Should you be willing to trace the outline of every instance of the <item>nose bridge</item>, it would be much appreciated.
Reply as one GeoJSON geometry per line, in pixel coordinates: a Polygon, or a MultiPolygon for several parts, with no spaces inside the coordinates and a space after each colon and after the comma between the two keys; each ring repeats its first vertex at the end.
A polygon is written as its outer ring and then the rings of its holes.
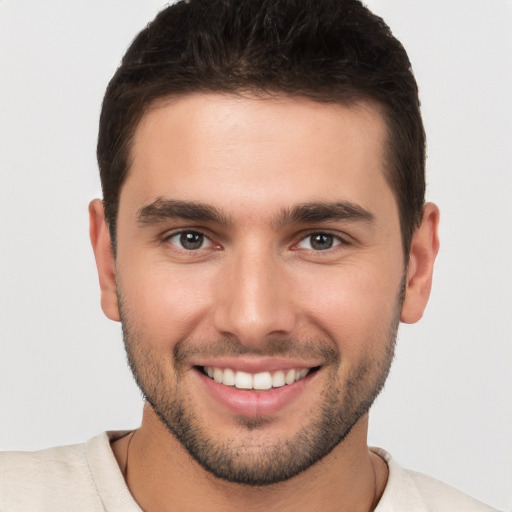
{"type": "Polygon", "coordinates": [[[219,300],[216,306],[215,319],[217,330],[225,334],[235,335],[244,345],[257,345],[270,335],[289,334],[293,328],[295,315],[289,298],[287,282],[288,278],[284,268],[284,263],[279,256],[267,245],[255,242],[235,250],[230,257],[222,284],[219,300]]]}

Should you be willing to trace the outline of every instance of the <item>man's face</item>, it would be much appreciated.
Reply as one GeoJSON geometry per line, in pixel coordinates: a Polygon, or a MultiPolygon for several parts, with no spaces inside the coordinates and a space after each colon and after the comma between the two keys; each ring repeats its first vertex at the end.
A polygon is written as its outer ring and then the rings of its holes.
{"type": "Polygon", "coordinates": [[[400,311],[404,268],[397,203],[383,173],[385,125],[378,111],[367,104],[351,108],[286,98],[263,99],[194,94],[157,105],[142,118],[133,143],[131,169],[120,194],[116,270],[117,288],[128,355],[138,383],[157,415],[201,465],[221,478],[242,483],[265,484],[290,478],[329,453],[359,424],[385,381],[391,361],[400,311]]]}

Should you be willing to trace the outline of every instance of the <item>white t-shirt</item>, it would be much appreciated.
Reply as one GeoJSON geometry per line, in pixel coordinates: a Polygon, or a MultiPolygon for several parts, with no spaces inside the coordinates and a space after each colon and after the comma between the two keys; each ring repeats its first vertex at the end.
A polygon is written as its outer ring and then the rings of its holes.
{"type": "MultiPolygon", "coordinates": [[[[127,432],[105,432],[82,444],[52,448],[35,452],[0,452],[0,512],[86,512],[103,511],[142,512],[129,492],[110,446],[110,442],[123,436],[127,432]]],[[[387,462],[389,469],[388,483],[375,512],[490,512],[495,510],[472,499],[466,495],[428,476],[401,468],[383,449],[371,448],[387,462]]]]}

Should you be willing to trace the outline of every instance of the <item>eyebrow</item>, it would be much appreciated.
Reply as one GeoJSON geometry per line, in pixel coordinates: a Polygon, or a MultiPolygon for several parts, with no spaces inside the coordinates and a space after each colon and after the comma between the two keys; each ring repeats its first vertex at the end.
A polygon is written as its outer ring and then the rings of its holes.
{"type": "MultiPolygon", "coordinates": [[[[284,208],[275,218],[273,224],[279,226],[290,224],[313,223],[332,221],[350,221],[372,223],[375,216],[367,209],[359,205],[349,202],[309,202],[297,205],[291,208],[284,208]]],[[[197,202],[159,198],[138,210],[137,218],[139,225],[157,224],[170,219],[181,219],[202,222],[208,222],[226,225],[232,224],[231,219],[220,210],[208,204],[197,202]]]]}
{"type": "Polygon", "coordinates": [[[142,225],[156,224],[171,219],[180,219],[203,222],[210,222],[222,224],[230,224],[230,220],[218,209],[210,205],[202,203],[168,199],[158,198],[153,202],[143,207],[138,211],[137,218],[139,224],[142,225]]]}
{"type": "Polygon", "coordinates": [[[374,222],[374,215],[367,209],[357,204],[350,202],[311,202],[301,204],[289,209],[285,209],[277,218],[275,223],[278,225],[308,223],[314,223],[332,221],[350,221],[370,223],[374,222]]]}

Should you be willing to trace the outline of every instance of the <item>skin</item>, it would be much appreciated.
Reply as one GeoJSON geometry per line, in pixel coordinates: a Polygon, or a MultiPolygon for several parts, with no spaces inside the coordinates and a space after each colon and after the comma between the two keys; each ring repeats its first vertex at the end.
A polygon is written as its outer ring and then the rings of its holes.
{"type": "MultiPolygon", "coordinates": [[[[117,258],[113,257],[101,200],[90,204],[91,238],[98,267],[104,313],[112,320],[121,321],[119,297],[123,299],[123,317],[134,337],[133,347],[144,379],[171,400],[178,397],[213,443],[244,451],[241,462],[258,459],[264,449],[272,449],[310,429],[329,390],[338,387],[340,407],[348,407],[347,389],[351,378],[363,367],[367,370],[360,387],[370,392],[387,372],[386,364],[393,344],[393,327],[399,320],[410,323],[420,320],[430,292],[433,265],[438,249],[437,229],[439,214],[434,204],[425,205],[422,223],[413,236],[409,261],[404,263],[396,199],[384,176],[386,126],[377,108],[367,103],[351,107],[320,104],[307,100],[283,98],[253,98],[211,94],[193,94],[157,104],[144,116],[136,132],[129,175],[121,190],[118,220],[117,258]],[[299,393],[254,428],[246,416],[230,412],[209,393],[196,366],[223,356],[249,364],[266,364],[274,358],[293,360],[293,364],[320,367],[313,377],[304,381],[299,393]],[[205,221],[150,216],[141,222],[140,211],[159,199],[200,203],[219,210],[223,218],[205,221]],[[306,203],[341,203],[353,205],[368,217],[306,221],[289,218],[282,213],[306,203]],[[176,234],[184,230],[205,233],[207,241],[197,250],[185,250],[176,234]],[[308,358],[302,347],[315,342],[339,356],[337,362],[324,360],[320,353],[308,358]],[[319,251],[312,246],[311,233],[332,234],[333,247],[319,251]],[[272,339],[284,343],[283,355],[272,354],[272,339]],[[179,364],[172,358],[181,347],[191,349],[179,364]],[[151,381],[155,372],[161,376],[159,383],[151,381]],[[236,352],[226,340],[236,340],[236,352]]],[[[387,465],[367,448],[368,414],[361,414],[345,439],[319,461],[294,477],[272,486],[249,487],[217,478],[191,458],[149,405],[145,406],[141,428],[112,446],[132,494],[144,510],[201,510],[207,502],[209,510],[329,510],[373,511],[386,485],[387,465]]]]}

